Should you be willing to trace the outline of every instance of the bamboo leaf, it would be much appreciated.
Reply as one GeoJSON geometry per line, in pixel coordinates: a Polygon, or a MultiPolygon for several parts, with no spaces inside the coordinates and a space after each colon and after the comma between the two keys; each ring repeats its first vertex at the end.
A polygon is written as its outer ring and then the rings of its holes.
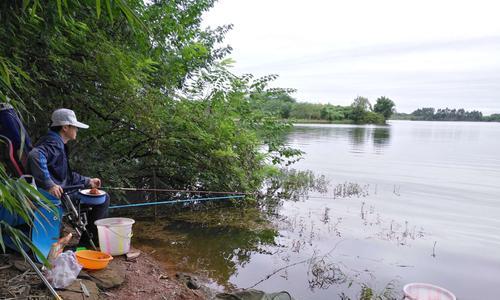
{"type": "Polygon", "coordinates": [[[131,25],[136,24],[140,25],[145,31],[147,28],[143,22],[141,20],[130,7],[124,0],[119,0],[118,3],[119,8],[120,8],[127,18],[129,22],[131,25]]]}
{"type": "Polygon", "coordinates": [[[101,2],[100,0],[96,0],[96,4],[97,18],[99,18],[101,13],[101,2]]]}
{"type": "Polygon", "coordinates": [[[12,65],[12,66],[17,73],[21,75],[21,76],[27,80],[31,80],[30,76],[20,68],[18,66],[14,65],[12,65]]]}
{"type": "Polygon", "coordinates": [[[111,7],[111,0],[105,0],[106,5],[107,9],[111,22],[113,22],[113,15],[111,7]]]}
{"type": "Polygon", "coordinates": [[[22,5],[23,12],[25,9],[26,11],[26,9],[30,3],[32,1],[28,0],[23,0],[22,5]]]}
{"type": "MultiPolygon", "coordinates": [[[[12,227],[8,224],[3,221],[0,221],[0,228],[3,224],[3,227],[6,233],[11,239],[17,249],[24,249],[23,245],[27,246],[33,251],[35,255],[41,258],[43,263],[47,265],[49,263],[46,258],[36,246],[32,242],[22,231],[12,227]]],[[[3,239],[0,243],[4,249],[3,239]]]]}
{"type": "Polygon", "coordinates": [[[61,0],[56,0],[57,4],[57,8],[60,20],[62,17],[62,5],[61,0]]]}
{"type": "Polygon", "coordinates": [[[126,17],[128,19],[129,23],[133,24],[135,22],[134,15],[130,8],[121,0],[119,0],[118,5],[121,10],[126,17]]]}
{"type": "Polygon", "coordinates": [[[0,224],[0,247],[1,247],[3,252],[5,253],[5,249],[6,251],[3,238],[2,227],[2,223],[5,221],[1,221],[0,224]]]}
{"type": "Polygon", "coordinates": [[[33,18],[36,14],[36,10],[38,5],[38,0],[34,0],[34,2],[31,8],[30,16],[33,18]]]}
{"type": "Polygon", "coordinates": [[[1,77],[5,84],[9,87],[11,87],[10,75],[8,74],[10,73],[8,68],[6,64],[3,61],[1,62],[2,66],[1,73],[2,77],[1,77]]]}

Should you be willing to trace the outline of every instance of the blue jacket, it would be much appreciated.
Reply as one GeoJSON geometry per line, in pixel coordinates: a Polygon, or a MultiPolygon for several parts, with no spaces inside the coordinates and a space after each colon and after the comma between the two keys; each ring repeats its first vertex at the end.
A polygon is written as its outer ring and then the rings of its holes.
{"type": "Polygon", "coordinates": [[[35,179],[37,186],[46,190],[50,189],[53,185],[60,185],[63,189],[68,186],[79,185],[89,186],[90,178],[71,171],[64,142],[59,134],[50,130],[49,133],[42,138],[30,152],[28,156],[28,173],[32,175],[35,179]]]}

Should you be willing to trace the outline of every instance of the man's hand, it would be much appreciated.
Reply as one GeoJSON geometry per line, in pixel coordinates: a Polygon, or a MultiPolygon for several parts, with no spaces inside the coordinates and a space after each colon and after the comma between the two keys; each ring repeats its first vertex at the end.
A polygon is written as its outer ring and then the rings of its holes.
{"type": "Polygon", "coordinates": [[[100,188],[101,186],[101,180],[98,178],[91,178],[90,180],[90,184],[91,188],[100,188]]]}
{"type": "Polygon", "coordinates": [[[48,191],[49,193],[59,199],[60,199],[63,193],[63,190],[61,186],[59,185],[53,185],[48,191]]]}

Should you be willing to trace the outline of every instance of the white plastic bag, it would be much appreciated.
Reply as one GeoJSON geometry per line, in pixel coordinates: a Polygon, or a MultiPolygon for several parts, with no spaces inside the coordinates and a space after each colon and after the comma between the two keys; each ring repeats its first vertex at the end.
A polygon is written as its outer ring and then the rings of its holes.
{"type": "Polygon", "coordinates": [[[82,268],[83,267],[79,264],[73,251],[68,250],[62,253],[56,257],[51,261],[52,268],[46,271],[46,277],[51,284],[55,288],[64,288],[70,285],[77,277],[82,268]]]}

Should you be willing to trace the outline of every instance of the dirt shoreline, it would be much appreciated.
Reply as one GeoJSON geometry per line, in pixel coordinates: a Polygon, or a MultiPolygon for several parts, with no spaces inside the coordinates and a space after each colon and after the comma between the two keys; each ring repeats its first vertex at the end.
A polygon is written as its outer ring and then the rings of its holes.
{"type": "MultiPolygon", "coordinates": [[[[100,288],[98,293],[89,298],[85,298],[81,292],[59,291],[64,299],[160,299],[165,300],[182,299],[208,299],[213,297],[212,291],[197,283],[196,277],[189,274],[179,274],[172,271],[168,272],[160,263],[149,254],[142,252],[140,256],[128,262],[124,256],[116,256],[108,266],[124,279],[119,286],[110,288],[100,288]]],[[[53,299],[52,295],[35,274],[32,269],[27,266],[22,257],[15,253],[10,253],[4,256],[0,268],[0,299],[53,299]]],[[[88,277],[85,272],[81,272],[79,278],[88,277]]]]}
{"type": "Polygon", "coordinates": [[[177,273],[169,272],[156,260],[149,254],[142,252],[140,256],[134,260],[128,261],[122,256],[118,257],[116,263],[123,266],[125,270],[125,282],[117,288],[110,289],[102,294],[102,299],[135,299],[139,298],[148,299],[208,299],[207,295],[203,291],[203,289],[194,289],[188,288],[188,283],[177,279],[177,273]]]}

